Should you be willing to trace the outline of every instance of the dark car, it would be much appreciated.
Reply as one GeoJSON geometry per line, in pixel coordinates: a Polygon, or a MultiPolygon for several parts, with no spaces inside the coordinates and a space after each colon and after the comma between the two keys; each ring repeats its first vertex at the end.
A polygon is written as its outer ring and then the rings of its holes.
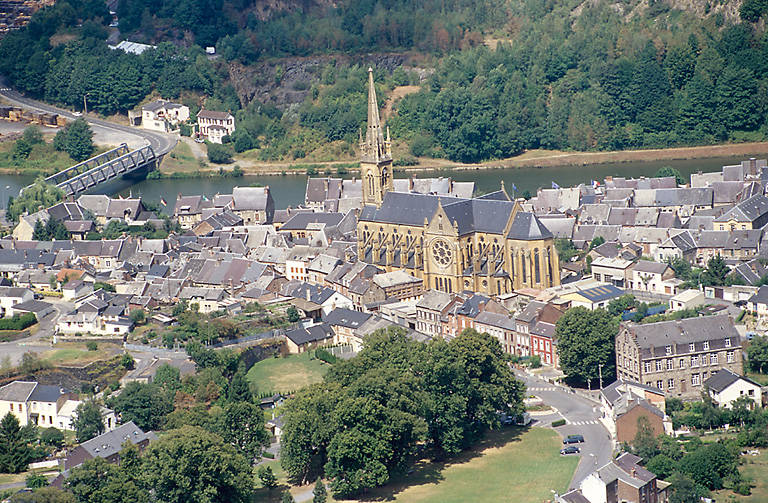
{"type": "Polygon", "coordinates": [[[583,443],[585,438],[581,435],[570,435],[563,440],[563,444],[568,444],[583,443]]]}
{"type": "Polygon", "coordinates": [[[562,455],[566,455],[571,454],[580,453],[580,448],[575,446],[569,446],[560,450],[560,454],[562,455]]]}

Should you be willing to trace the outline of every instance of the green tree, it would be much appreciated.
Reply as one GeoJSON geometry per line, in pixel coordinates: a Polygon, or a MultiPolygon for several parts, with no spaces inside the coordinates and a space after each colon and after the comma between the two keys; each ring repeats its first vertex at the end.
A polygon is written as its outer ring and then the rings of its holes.
{"type": "Polygon", "coordinates": [[[180,375],[180,370],[177,368],[166,363],[163,363],[158,369],[153,380],[153,383],[158,386],[171,393],[175,393],[181,386],[180,375]]]}
{"type": "Polygon", "coordinates": [[[38,489],[44,487],[48,485],[48,481],[46,477],[40,474],[33,473],[26,477],[26,487],[32,489],[38,489]]]}
{"type": "Polygon", "coordinates": [[[146,320],[146,312],[142,309],[133,309],[130,313],[130,317],[134,324],[143,324],[146,320]]]}
{"type": "Polygon", "coordinates": [[[625,294],[621,296],[610,301],[608,305],[608,312],[613,316],[619,316],[623,314],[626,310],[633,308],[636,304],[636,300],[634,296],[630,294],[625,294]]]}
{"type": "Polygon", "coordinates": [[[650,459],[646,464],[646,468],[653,473],[660,479],[667,480],[675,471],[677,464],[674,460],[663,454],[658,454],[650,459]]]}
{"type": "Polygon", "coordinates": [[[56,428],[52,427],[43,430],[40,435],[40,443],[58,449],[64,446],[65,438],[63,432],[56,428]]]}
{"type": "Polygon", "coordinates": [[[172,399],[165,390],[154,384],[147,384],[132,382],[127,384],[124,390],[109,403],[121,415],[124,422],[133,421],[143,430],[147,431],[160,429],[167,414],[173,410],[172,399]]]}
{"type": "Polygon", "coordinates": [[[56,186],[46,183],[42,177],[38,177],[32,185],[24,189],[23,193],[16,198],[9,204],[8,211],[8,218],[16,222],[19,216],[25,212],[30,214],[49,207],[61,201],[64,197],[63,191],[56,186]]]}
{"type": "Polygon", "coordinates": [[[230,401],[235,402],[249,402],[253,401],[253,396],[248,383],[246,371],[244,366],[240,365],[230,381],[227,394],[230,401]]]}
{"type": "Polygon", "coordinates": [[[131,354],[126,352],[123,355],[120,362],[122,367],[127,370],[132,370],[135,366],[135,361],[131,354]]]}
{"type": "Polygon", "coordinates": [[[78,119],[66,126],[66,139],[63,144],[63,148],[72,159],[79,162],[88,159],[92,155],[94,148],[92,139],[94,134],[86,120],[82,118],[78,119]]]}
{"type": "Polygon", "coordinates": [[[670,497],[670,503],[700,503],[702,497],[708,496],[709,492],[704,488],[698,485],[689,477],[679,473],[675,473],[670,480],[672,491],[670,497]]]}
{"type": "Polygon", "coordinates": [[[677,185],[684,185],[686,182],[679,170],[670,166],[662,166],[654,175],[655,178],[674,177],[677,185]]]}
{"type": "Polygon", "coordinates": [[[235,447],[251,462],[260,456],[264,447],[268,446],[270,437],[264,425],[264,419],[262,411],[258,406],[250,402],[234,402],[227,404],[222,415],[219,433],[223,439],[235,447]]]}
{"type": "Polygon", "coordinates": [[[232,154],[229,146],[221,144],[211,143],[207,143],[207,152],[208,160],[213,163],[220,164],[224,164],[232,162],[232,154]]]}
{"type": "Polygon", "coordinates": [[[261,466],[258,470],[258,476],[262,483],[264,487],[270,490],[274,489],[278,484],[277,479],[273,472],[272,468],[269,466],[261,466]]]}
{"type": "Polygon", "coordinates": [[[313,503],[326,503],[327,499],[327,491],[324,483],[319,476],[315,483],[313,490],[313,503]]]}
{"type": "Polygon", "coordinates": [[[80,403],[75,411],[76,416],[72,423],[76,433],[76,438],[79,443],[85,442],[105,432],[105,428],[99,404],[92,400],[80,403]]]}
{"type": "Polygon", "coordinates": [[[25,127],[22,137],[29,145],[33,145],[40,144],[44,143],[42,132],[38,126],[33,125],[26,128],[25,127]]]}
{"type": "Polygon", "coordinates": [[[605,238],[601,236],[596,236],[591,240],[590,245],[590,250],[605,243],[605,238]]]}
{"type": "Polygon", "coordinates": [[[640,416],[637,420],[637,431],[632,443],[632,446],[636,454],[647,461],[651,459],[660,453],[658,442],[654,431],[646,417],[640,416]]]}
{"type": "Polygon", "coordinates": [[[556,335],[561,367],[567,376],[585,382],[591,387],[592,382],[599,376],[599,367],[602,366],[602,375],[604,382],[611,382],[615,375],[615,356],[614,339],[618,332],[618,321],[606,311],[602,309],[589,310],[583,307],[575,307],[568,310],[558,321],[556,325],[556,335]]]}
{"type": "Polygon", "coordinates": [[[768,371],[768,337],[764,336],[756,336],[751,340],[747,349],[748,363],[752,371],[762,373],[768,371]]]}
{"type": "Polygon", "coordinates": [[[243,503],[250,502],[253,490],[253,476],[250,464],[234,447],[225,443],[219,436],[193,426],[186,426],[180,429],[171,431],[154,443],[145,451],[143,464],[145,482],[159,500],[169,503],[184,503],[190,501],[202,503],[243,503]]]}
{"type": "Polygon", "coordinates": [[[25,138],[20,138],[15,142],[12,154],[13,159],[18,163],[28,158],[32,151],[32,146],[25,138]]]}
{"type": "Polygon", "coordinates": [[[66,487],[75,497],[78,503],[147,503],[152,500],[141,482],[124,470],[122,466],[110,463],[102,458],[94,458],[86,461],[81,465],[72,469],[65,483],[66,487]]]}
{"type": "Polygon", "coordinates": [[[729,271],[724,259],[718,254],[709,259],[707,263],[707,269],[702,274],[702,283],[706,286],[724,286],[728,275],[729,271]]]}
{"type": "Polygon", "coordinates": [[[287,490],[283,492],[281,499],[281,503],[295,503],[295,500],[291,494],[288,490],[287,490]]]}
{"type": "Polygon", "coordinates": [[[71,493],[55,487],[44,487],[31,492],[19,492],[10,497],[9,503],[78,503],[75,498],[71,493]]]}
{"type": "Polygon", "coordinates": [[[16,416],[9,412],[3,418],[0,422],[0,473],[17,473],[25,471],[32,455],[32,450],[27,441],[26,436],[16,416]]]}
{"type": "Polygon", "coordinates": [[[287,308],[286,313],[287,316],[289,321],[293,323],[298,322],[301,318],[299,312],[296,307],[291,305],[287,308]]]}

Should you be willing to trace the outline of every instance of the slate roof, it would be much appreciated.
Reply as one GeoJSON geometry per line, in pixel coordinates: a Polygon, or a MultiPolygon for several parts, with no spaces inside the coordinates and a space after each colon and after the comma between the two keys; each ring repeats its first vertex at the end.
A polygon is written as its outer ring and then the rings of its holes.
{"type": "Polygon", "coordinates": [[[511,239],[522,240],[536,240],[552,238],[552,234],[533,213],[523,212],[518,212],[515,217],[508,233],[507,237],[511,239]]]}
{"type": "Polygon", "coordinates": [[[693,342],[709,341],[730,338],[735,341],[739,341],[739,335],[731,319],[727,314],[697,317],[687,319],[637,325],[635,324],[628,325],[628,329],[635,339],[639,347],[643,349],[654,347],[664,347],[671,344],[687,344],[693,342]]]}
{"type": "Polygon", "coordinates": [[[265,211],[273,204],[271,194],[268,187],[234,187],[232,192],[233,208],[236,211],[246,210],[265,211]]]}
{"type": "Polygon", "coordinates": [[[363,325],[371,316],[371,314],[344,308],[336,308],[325,316],[323,322],[330,326],[342,326],[347,328],[356,329],[363,325]]]}
{"type": "Polygon", "coordinates": [[[715,218],[715,222],[728,222],[729,220],[746,221],[753,222],[768,213],[768,197],[758,194],[738,204],[719,217],[715,218]]]}
{"type": "Polygon", "coordinates": [[[728,369],[723,368],[704,381],[704,386],[717,393],[721,392],[739,380],[744,380],[756,386],[760,387],[760,385],[751,380],[746,377],[737,374],[728,369]]]}
{"type": "Polygon", "coordinates": [[[60,396],[67,392],[59,386],[38,384],[29,397],[29,401],[44,402],[56,402],[60,396]]]}
{"type": "Polygon", "coordinates": [[[284,335],[298,346],[313,342],[323,341],[333,336],[333,333],[327,324],[324,323],[306,328],[300,328],[288,331],[284,335]]]}
{"type": "Polygon", "coordinates": [[[488,311],[483,311],[474,318],[475,323],[483,324],[507,330],[514,331],[516,326],[515,323],[515,319],[509,316],[488,311]]]}
{"type": "Polygon", "coordinates": [[[303,230],[307,229],[310,224],[320,223],[329,226],[335,226],[339,224],[344,216],[342,213],[331,213],[318,212],[314,213],[299,213],[290,218],[285,224],[280,227],[280,231],[303,230]]]}
{"type": "Polygon", "coordinates": [[[203,109],[198,112],[197,117],[199,118],[214,119],[221,120],[225,120],[232,117],[231,113],[203,109]]]}
{"type": "Polygon", "coordinates": [[[14,381],[4,386],[0,387],[0,401],[25,402],[28,400],[38,383],[34,382],[18,381],[14,381]]]}
{"type": "Polygon", "coordinates": [[[663,274],[669,267],[667,264],[645,260],[640,260],[634,266],[632,270],[636,272],[652,273],[657,274],[663,274]]]}
{"type": "Polygon", "coordinates": [[[136,444],[148,439],[153,440],[157,439],[156,435],[152,432],[144,433],[133,421],[129,421],[113,430],[98,436],[81,444],[81,447],[93,457],[107,458],[116,454],[122,450],[122,445],[126,441],[136,444]]]}
{"type": "Polygon", "coordinates": [[[754,304],[768,304],[768,286],[764,285],[759,287],[758,291],[749,298],[748,301],[754,304]]]}

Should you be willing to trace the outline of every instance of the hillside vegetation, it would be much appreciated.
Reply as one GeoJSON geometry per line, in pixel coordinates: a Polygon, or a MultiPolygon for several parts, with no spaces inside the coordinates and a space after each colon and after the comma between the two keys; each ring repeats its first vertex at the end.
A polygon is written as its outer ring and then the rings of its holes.
{"type": "Polygon", "coordinates": [[[160,43],[157,48],[137,56],[110,51],[103,42],[108,17],[95,0],[64,0],[37,13],[28,27],[5,37],[0,44],[0,71],[22,90],[51,102],[78,108],[85,94],[92,109],[105,114],[128,110],[152,96],[183,100],[196,112],[200,106],[235,112],[242,141],[231,144],[246,146],[256,160],[320,159],[330,154],[353,157],[359,130],[365,121],[366,61],[374,65],[381,106],[394,88],[418,85],[421,89],[387,105],[400,163],[408,164],[416,157],[442,157],[466,163],[513,156],[526,149],[595,150],[646,148],[765,140],[768,105],[768,43],[762,18],[768,7],[768,0],[706,3],[680,0],[648,0],[611,3],[606,0],[524,0],[512,3],[462,0],[323,2],[250,2],[246,0],[222,0],[218,2],[125,0],[120,5],[120,28],[129,39],[160,43]],[[215,44],[220,58],[207,59],[200,46],[215,44]]]}

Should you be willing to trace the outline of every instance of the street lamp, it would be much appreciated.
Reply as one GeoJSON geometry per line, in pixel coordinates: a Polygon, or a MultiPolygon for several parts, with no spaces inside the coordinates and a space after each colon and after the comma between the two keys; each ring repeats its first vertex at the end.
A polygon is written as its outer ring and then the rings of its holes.
{"type": "Polygon", "coordinates": [[[89,96],[89,93],[85,93],[83,97],[84,109],[84,115],[88,115],[87,102],[86,98],[89,96]]]}
{"type": "Polygon", "coordinates": [[[599,387],[602,391],[603,386],[602,379],[602,367],[605,365],[603,364],[598,364],[599,376],[599,387]]]}

